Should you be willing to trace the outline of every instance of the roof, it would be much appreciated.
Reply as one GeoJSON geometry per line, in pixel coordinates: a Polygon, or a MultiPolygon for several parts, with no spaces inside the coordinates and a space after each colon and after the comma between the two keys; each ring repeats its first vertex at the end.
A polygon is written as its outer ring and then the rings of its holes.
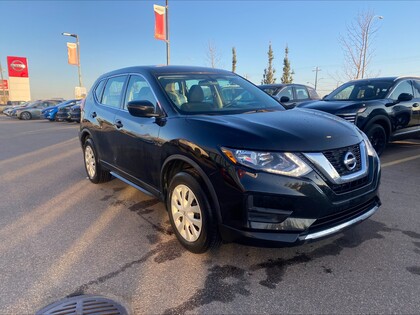
{"type": "Polygon", "coordinates": [[[195,66],[177,66],[173,65],[167,66],[161,66],[158,65],[154,66],[136,66],[124,68],[112,71],[103,75],[106,76],[116,74],[134,72],[132,73],[140,72],[138,73],[147,72],[154,74],[178,74],[187,72],[188,73],[215,73],[232,74],[232,72],[226,70],[211,68],[195,66]]]}

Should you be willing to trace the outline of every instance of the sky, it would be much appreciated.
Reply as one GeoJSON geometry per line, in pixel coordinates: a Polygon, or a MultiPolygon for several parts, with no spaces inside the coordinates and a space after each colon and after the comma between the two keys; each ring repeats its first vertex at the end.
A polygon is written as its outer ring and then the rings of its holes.
{"type": "MultiPolygon", "coordinates": [[[[343,82],[344,54],[338,38],[347,34],[347,26],[354,22],[359,13],[370,10],[384,19],[374,19],[372,26],[379,29],[370,40],[374,52],[369,72],[376,76],[420,75],[420,43],[417,39],[420,1],[231,1],[169,0],[170,64],[175,65],[211,66],[208,56],[210,44],[214,48],[218,57],[216,67],[231,70],[232,58],[232,47],[236,47],[237,59],[236,72],[256,84],[260,84],[268,61],[267,53],[270,41],[274,54],[274,66],[278,83],[282,74],[285,45],[289,48],[289,61],[294,73],[294,82],[313,86],[315,82],[315,67],[319,67],[317,90],[322,97],[343,82]]],[[[166,46],[164,41],[154,39],[154,17],[153,4],[165,5],[165,0],[143,1],[0,1],[0,59],[3,69],[7,69],[6,56],[27,56],[32,99],[56,97],[72,98],[78,82],[77,66],[67,64],[66,42],[73,42],[74,38],[61,35],[62,31],[77,34],[80,41],[80,59],[83,84],[88,90],[100,74],[127,66],[166,64],[166,46]]],[[[6,70],[3,74],[7,80],[8,75],[6,70]]]]}

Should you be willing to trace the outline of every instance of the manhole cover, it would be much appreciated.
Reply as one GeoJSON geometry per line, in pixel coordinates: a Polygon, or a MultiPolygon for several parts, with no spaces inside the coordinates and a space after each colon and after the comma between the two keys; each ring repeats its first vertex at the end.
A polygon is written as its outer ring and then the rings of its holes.
{"type": "Polygon", "coordinates": [[[54,303],[38,311],[35,315],[128,315],[128,314],[124,307],[118,303],[107,298],[99,296],[89,295],[82,295],[64,299],[54,303]]]}

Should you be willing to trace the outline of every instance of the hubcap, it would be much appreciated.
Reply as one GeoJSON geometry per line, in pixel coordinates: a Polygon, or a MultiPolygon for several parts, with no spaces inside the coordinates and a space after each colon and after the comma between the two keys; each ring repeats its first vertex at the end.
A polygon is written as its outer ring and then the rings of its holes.
{"type": "Polygon", "coordinates": [[[23,114],[22,112],[22,117],[24,120],[28,120],[29,118],[29,113],[25,112],[23,114]]]}
{"type": "Polygon", "coordinates": [[[171,197],[171,212],[177,230],[184,239],[189,242],[195,242],[200,236],[202,228],[202,215],[200,206],[196,197],[192,190],[188,187],[184,185],[177,185],[173,191],[171,197]]]}
{"type": "Polygon", "coordinates": [[[95,156],[93,151],[91,147],[88,144],[85,149],[85,163],[87,171],[89,178],[93,178],[95,176],[96,170],[95,156]]]}

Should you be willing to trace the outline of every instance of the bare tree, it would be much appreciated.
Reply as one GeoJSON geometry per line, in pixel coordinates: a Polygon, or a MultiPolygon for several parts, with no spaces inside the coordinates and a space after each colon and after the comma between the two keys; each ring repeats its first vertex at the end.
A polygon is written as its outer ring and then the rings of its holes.
{"type": "Polygon", "coordinates": [[[382,19],[382,16],[375,15],[373,11],[369,10],[370,11],[360,12],[352,23],[347,26],[347,32],[346,36],[340,36],[339,40],[344,52],[345,63],[344,68],[344,76],[348,79],[356,79],[363,78],[367,75],[367,71],[373,55],[372,43],[376,32],[379,30],[373,23],[375,18],[382,19]]]}
{"type": "Polygon", "coordinates": [[[208,44],[207,60],[212,68],[216,68],[218,65],[221,59],[221,57],[217,50],[216,46],[215,46],[214,42],[209,41],[208,44]]]}

